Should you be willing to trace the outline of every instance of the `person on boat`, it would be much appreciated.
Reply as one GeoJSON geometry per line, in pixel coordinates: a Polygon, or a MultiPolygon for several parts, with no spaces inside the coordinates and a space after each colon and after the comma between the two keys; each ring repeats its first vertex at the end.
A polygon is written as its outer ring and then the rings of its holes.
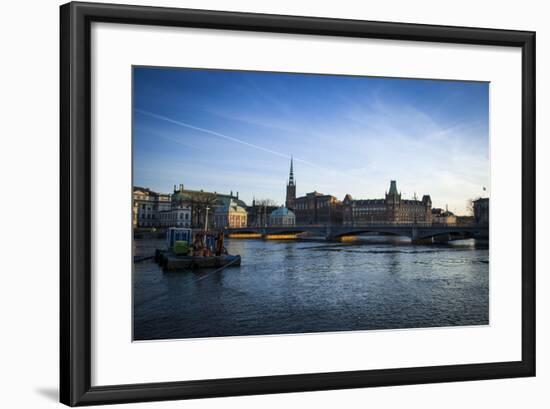
{"type": "Polygon", "coordinates": [[[192,246],[193,254],[191,255],[196,256],[203,256],[204,250],[204,245],[203,234],[199,232],[195,235],[194,240],[192,246]]]}

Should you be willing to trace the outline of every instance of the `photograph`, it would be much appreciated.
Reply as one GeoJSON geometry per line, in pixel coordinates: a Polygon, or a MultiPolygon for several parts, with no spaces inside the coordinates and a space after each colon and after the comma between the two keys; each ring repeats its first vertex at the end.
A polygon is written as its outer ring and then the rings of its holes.
{"type": "Polygon", "coordinates": [[[277,72],[246,71],[177,67],[132,66],[132,113],[133,341],[410,329],[489,325],[489,201],[490,197],[489,82],[277,72]]]}
{"type": "Polygon", "coordinates": [[[460,2],[450,9],[438,1],[338,2],[219,0],[64,1],[4,2],[2,85],[3,109],[0,163],[4,195],[2,229],[2,393],[0,407],[11,409],[111,406],[132,409],[262,409],[358,407],[422,409],[545,408],[550,384],[549,321],[550,258],[545,258],[550,218],[536,215],[550,200],[546,184],[550,168],[550,92],[550,61],[550,26],[543,2],[460,2]]]}

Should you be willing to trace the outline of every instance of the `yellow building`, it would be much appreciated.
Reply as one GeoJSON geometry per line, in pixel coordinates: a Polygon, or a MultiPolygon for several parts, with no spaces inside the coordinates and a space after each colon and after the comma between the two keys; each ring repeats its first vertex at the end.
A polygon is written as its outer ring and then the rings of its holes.
{"type": "Polygon", "coordinates": [[[247,212],[244,207],[240,206],[236,201],[230,200],[227,204],[217,207],[214,212],[214,228],[239,228],[247,226],[247,212]]]}
{"type": "Polygon", "coordinates": [[[433,208],[432,211],[432,221],[436,224],[453,225],[457,224],[457,219],[456,215],[455,215],[447,209],[444,210],[439,208],[433,208]]]}

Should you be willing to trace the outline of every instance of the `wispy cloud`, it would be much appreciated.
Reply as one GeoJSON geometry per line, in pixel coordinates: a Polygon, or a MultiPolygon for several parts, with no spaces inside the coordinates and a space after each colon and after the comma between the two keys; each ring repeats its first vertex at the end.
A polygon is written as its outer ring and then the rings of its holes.
{"type": "Polygon", "coordinates": [[[483,194],[482,185],[490,189],[488,122],[488,87],[468,83],[362,78],[293,76],[274,73],[253,74],[195,70],[170,71],[170,82],[161,70],[151,70],[143,80],[148,86],[141,88],[136,81],[135,130],[140,131],[136,163],[136,177],[162,191],[164,185],[183,182],[199,188],[240,191],[242,197],[249,201],[255,195],[283,201],[290,157],[294,156],[299,195],[315,190],[342,198],[347,192],[358,198],[382,197],[391,179],[396,179],[406,197],[430,193],[435,206],[449,208],[460,213],[464,212],[467,199],[483,194]]]}
{"type": "MultiPolygon", "coordinates": [[[[141,109],[135,108],[135,111],[153,118],[183,127],[215,136],[227,140],[241,144],[245,146],[284,158],[288,160],[292,157],[295,162],[301,163],[314,168],[317,174],[332,175],[342,180],[342,178],[350,179],[357,179],[357,181],[363,181],[360,177],[348,172],[337,169],[332,169],[295,156],[290,155],[280,152],[227,135],[213,130],[200,127],[178,120],[173,119],[163,115],[161,115],[141,109]]],[[[176,143],[180,143],[178,139],[164,135],[163,137],[176,143]]],[[[330,177],[325,176],[325,180],[330,180],[330,177]]],[[[185,141],[180,144],[186,145],[185,141]]]]}
{"type": "MultiPolygon", "coordinates": [[[[291,155],[286,154],[251,143],[225,134],[212,130],[192,125],[188,123],[177,120],[161,115],[141,109],[135,108],[135,111],[153,118],[174,124],[186,128],[216,136],[227,140],[241,144],[245,146],[291,160],[291,155]]],[[[316,165],[308,161],[298,158],[293,159],[297,161],[312,166],[316,166],[316,165]]]]}

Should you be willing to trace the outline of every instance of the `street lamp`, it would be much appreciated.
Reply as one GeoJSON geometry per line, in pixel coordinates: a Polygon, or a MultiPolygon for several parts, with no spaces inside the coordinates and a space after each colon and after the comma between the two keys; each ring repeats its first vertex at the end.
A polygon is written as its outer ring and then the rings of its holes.
{"type": "Polygon", "coordinates": [[[204,229],[205,233],[207,231],[208,223],[208,210],[211,208],[208,206],[206,206],[205,211],[206,209],[205,218],[205,225],[204,229]]]}

